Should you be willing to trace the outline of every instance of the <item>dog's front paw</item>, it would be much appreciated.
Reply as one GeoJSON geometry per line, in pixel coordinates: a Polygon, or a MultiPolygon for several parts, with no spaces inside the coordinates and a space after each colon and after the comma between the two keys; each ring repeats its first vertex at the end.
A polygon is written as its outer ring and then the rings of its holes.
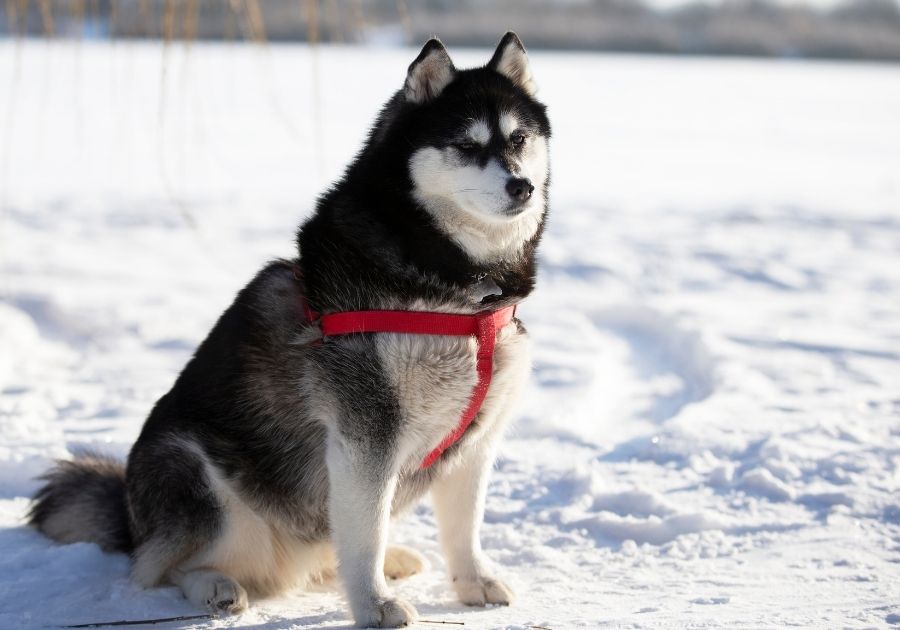
{"type": "Polygon", "coordinates": [[[371,607],[364,611],[359,611],[355,614],[357,626],[363,628],[391,628],[404,627],[415,623],[418,618],[417,610],[406,601],[398,598],[386,598],[373,601],[371,607]]]}
{"type": "Polygon", "coordinates": [[[490,604],[507,606],[511,604],[514,598],[513,591],[502,581],[493,577],[481,577],[473,579],[464,579],[460,578],[454,579],[453,584],[460,601],[464,604],[472,606],[483,606],[490,604]]]}

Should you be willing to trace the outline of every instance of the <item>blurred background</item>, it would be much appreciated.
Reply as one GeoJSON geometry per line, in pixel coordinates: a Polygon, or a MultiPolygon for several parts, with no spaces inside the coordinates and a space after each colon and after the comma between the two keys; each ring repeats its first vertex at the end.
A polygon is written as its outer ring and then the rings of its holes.
{"type": "MultiPolygon", "coordinates": [[[[484,628],[678,627],[879,627],[900,622],[900,398],[900,5],[893,0],[555,0],[0,0],[0,628],[15,628],[195,614],[176,590],[140,591],[129,582],[127,560],[86,545],[55,546],[22,525],[30,497],[51,460],[88,447],[125,458],[148,413],[240,288],[271,258],[295,256],[294,231],[358,149],[379,108],[403,83],[407,68],[428,36],[441,36],[458,68],[485,64],[505,30],[521,35],[553,126],[551,213],[539,252],[539,288],[518,310],[533,339],[534,372],[492,478],[483,541],[522,596],[514,608],[473,612],[454,603],[445,582],[432,513],[427,502],[394,526],[394,540],[421,549],[433,568],[396,588],[430,617],[484,628]]],[[[239,620],[202,622],[270,628],[346,627],[340,594],[326,591],[261,603],[239,620]]]]}
{"type": "Polygon", "coordinates": [[[94,38],[307,41],[408,46],[426,40],[438,26],[444,42],[453,45],[487,46],[495,43],[497,31],[515,30],[534,48],[655,53],[900,60],[900,10],[893,0],[413,0],[6,0],[5,18],[0,26],[7,35],[37,35],[94,38]]]}

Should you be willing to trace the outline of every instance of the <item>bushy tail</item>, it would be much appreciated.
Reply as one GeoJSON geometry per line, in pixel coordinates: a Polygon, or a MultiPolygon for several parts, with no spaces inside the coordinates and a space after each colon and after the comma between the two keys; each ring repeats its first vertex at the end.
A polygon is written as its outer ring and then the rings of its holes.
{"type": "Polygon", "coordinates": [[[58,461],[55,467],[40,478],[47,483],[35,495],[35,502],[29,515],[30,524],[49,537],[63,543],[94,542],[106,551],[131,551],[132,543],[129,529],[125,493],[125,467],[121,462],[95,454],[83,454],[71,461],[58,461]]]}

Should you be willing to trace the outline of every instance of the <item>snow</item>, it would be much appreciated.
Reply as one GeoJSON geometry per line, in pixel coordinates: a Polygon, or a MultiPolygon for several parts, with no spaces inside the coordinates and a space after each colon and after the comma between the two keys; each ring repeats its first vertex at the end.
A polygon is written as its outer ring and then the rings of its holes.
{"type": "MultiPolygon", "coordinates": [[[[542,249],[539,290],[519,311],[534,339],[533,377],[491,480],[483,542],[520,596],[514,607],[472,610],[455,603],[445,579],[432,510],[427,502],[396,523],[391,538],[423,551],[431,569],[395,586],[427,619],[462,622],[473,628],[722,627],[883,627],[900,623],[900,96],[900,68],[893,66],[534,53],[534,70],[554,123],[552,216],[542,249]]],[[[87,444],[124,457],[148,412],[232,297],[267,259],[291,254],[294,228],[312,209],[315,196],[351,157],[379,106],[401,82],[413,50],[195,45],[189,50],[142,44],[0,42],[0,272],[0,628],[12,628],[197,614],[174,588],[141,591],[128,580],[128,559],[85,544],[57,546],[22,525],[29,497],[50,461],[87,444]]],[[[316,628],[348,626],[346,607],[334,588],[257,603],[240,618],[196,621],[192,627],[316,628]]],[[[484,62],[488,51],[465,50],[454,54],[459,65],[484,62]]]]}

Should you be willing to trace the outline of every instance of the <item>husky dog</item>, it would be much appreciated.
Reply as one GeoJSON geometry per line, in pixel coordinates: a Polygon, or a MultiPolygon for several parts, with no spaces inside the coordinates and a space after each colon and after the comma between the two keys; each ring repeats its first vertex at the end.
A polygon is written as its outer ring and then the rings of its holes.
{"type": "Polygon", "coordinates": [[[388,333],[351,334],[323,339],[321,329],[304,316],[303,303],[322,314],[373,309],[471,314],[517,304],[532,291],[535,279],[535,252],[547,213],[550,129],[544,106],[538,102],[527,55],[517,35],[508,32],[485,67],[458,71],[440,41],[432,38],[409,67],[404,86],[384,106],[366,142],[340,181],[320,198],[315,214],[298,229],[299,258],[269,264],[238,294],[167,393],[156,403],[125,465],[96,455],[82,455],[49,471],[32,510],[30,523],[58,542],[87,541],[132,554],[134,579],[142,585],[177,584],[194,605],[229,614],[243,611],[250,598],[267,596],[338,573],[358,626],[399,627],[416,621],[415,608],[392,595],[384,577],[404,577],[422,570],[424,559],[411,549],[386,547],[389,520],[430,490],[453,587],[461,601],[468,605],[509,604],[514,595],[489,564],[478,540],[488,477],[500,436],[530,368],[526,332],[515,318],[497,332],[491,385],[477,416],[462,436],[428,468],[421,461],[457,427],[478,379],[474,337],[388,333]]]}

